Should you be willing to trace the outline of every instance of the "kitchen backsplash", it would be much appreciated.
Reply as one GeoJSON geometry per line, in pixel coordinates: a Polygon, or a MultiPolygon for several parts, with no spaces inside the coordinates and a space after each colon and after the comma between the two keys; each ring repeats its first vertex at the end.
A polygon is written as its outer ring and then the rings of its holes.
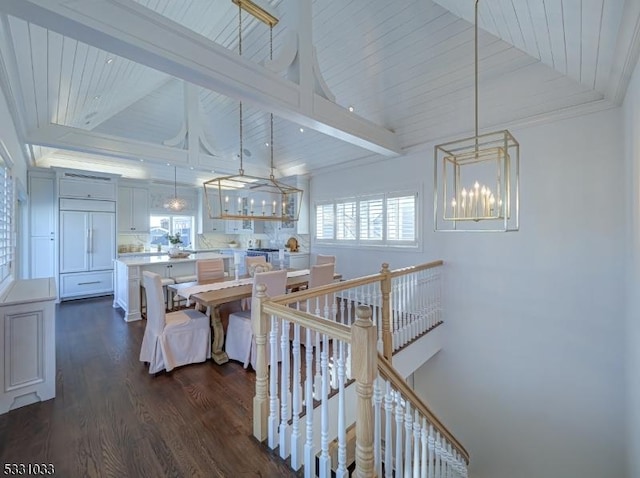
{"type": "MultiPolygon", "coordinates": [[[[209,234],[196,234],[194,249],[218,249],[227,248],[229,242],[233,240],[239,243],[239,247],[245,249],[251,247],[274,248],[284,247],[287,241],[291,237],[295,237],[298,241],[300,252],[309,252],[310,235],[287,234],[281,233],[276,235],[272,234],[248,234],[238,235],[216,234],[211,233],[209,234]]],[[[118,253],[133,252],[155,252],[156,246],[150,244],[150,236],[146,234],[120,234],[118,237],[118,253]]]]}

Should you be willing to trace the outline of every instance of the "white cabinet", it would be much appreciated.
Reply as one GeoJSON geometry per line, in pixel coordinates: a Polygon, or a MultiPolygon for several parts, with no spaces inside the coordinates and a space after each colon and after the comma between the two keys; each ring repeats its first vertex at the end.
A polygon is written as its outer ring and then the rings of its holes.
{"type": "Polygon", "coordinates": [[[53,175],[30,172],[29,177],[29,236],[30,278],[41,278],[55,276],[56,224],[55,217],[55,179],[53,175]]]}
{"type": "Polygon", "coordinates": [[[51,399],[55,397],[56,368],[55,353],[55,281],[51,278],[14,281],[6,292],[0,299],[0,373],[3,385],[0,389],[0,414],[32,403],[51,399]]]}
{"type": "Polygon", "coordinates": [[[78,297],[111,293],[113,289],[113,261],[115,257],[115,203],[102,201],[81,201],[68,199],[61,200],[60,223],[60,257],[59,261],[60,283],[60,298],[78,297]],[[93,211],[81,210],[93,208],[108,209],[107,211],[93,211]]]}
{"type": "Polygon", "coordinates": [[[149,192],[146,188],[123,186],[118,187],[118,201],[117,205],[118,215],[118,231],[125,233],[148,233],[150,230],[149,205],[149,192]]]}
{"type": "Polygon", "coordinates": [[[116,182],[111,178],[94,177],[95,179],[78,178],[79,174],[65,174],[65,177],[61,177],[59,181],[59,197],[80,198],[115,201],[116,199],[116,182]]]}
{"type": "Polygon", "coordinates": [[[289,253],[289,267],[293,269],[308,269],[310,266],[310,254],[306,253],[289,253]]]}
{"type": "Polygon", "coordinates": [[[227,228],[226,224],[229,222],[235,222],[221,219],[212,219],[209,215],[220,216],[220,202],[218,196],[207,198],[202,189],[198,190],[198,217],[197,232],[198,234],[211,233],[218,233],[223,234],[227,232],[227,228]]]}

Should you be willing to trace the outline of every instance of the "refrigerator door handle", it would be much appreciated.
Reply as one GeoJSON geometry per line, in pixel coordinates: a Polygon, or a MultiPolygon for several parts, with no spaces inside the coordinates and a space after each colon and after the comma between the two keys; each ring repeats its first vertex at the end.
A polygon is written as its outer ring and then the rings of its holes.
{"type": "Polygon", "coordinates": [[[88,229],[87,232],[87,251],[88,253],[92,253],[92,229],[88,229]]]}

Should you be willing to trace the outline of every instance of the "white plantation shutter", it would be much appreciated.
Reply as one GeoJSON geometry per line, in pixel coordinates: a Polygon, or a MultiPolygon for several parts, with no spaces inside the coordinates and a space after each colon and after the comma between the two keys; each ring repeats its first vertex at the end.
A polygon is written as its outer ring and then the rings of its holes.
{"type": "Polygon", "coordinates": [[[0,157],[0,283],[10,275],[13,250],[12,241],[12,230],[13,188],[12,179],[10,171],[0,157]]]}
{"type": "Polygon", "coordinates": [[[384,222],[384,215],[383,208],[384,202],[382,197],[362,200],[359,201],[359,240],[370,242],[383,240],[384,222]]]}
{"type": "Polygon", "coordinates": [[[351,202],[344,202],[336,204],[336,239],[341,240],[355,240],[356,238],[357,210],[355,201],[351,202]]]}
{"type": "Polygon", "coordinates": [[[387,197],[387,241],[412,242],[416,241],[416,195],[407,195],[409,196],[387,197]]]}
{"type": "Polygon", "coordinates": [[[332,202],[331,204],[320,204],[316,206],[316,239],[321,240],[334,240],[334,206],[332,202]]]}
{"type": "Polygon", "coordinates": [[[316,224],[315,239],[320,242],[335,244],[371,246],[410,247],[415,247],[419,245],[417,224],[418,220],[418,193],[414,190],[406,190],[389,193],[363,196],[324,201],[316,204],[316,224]]]}

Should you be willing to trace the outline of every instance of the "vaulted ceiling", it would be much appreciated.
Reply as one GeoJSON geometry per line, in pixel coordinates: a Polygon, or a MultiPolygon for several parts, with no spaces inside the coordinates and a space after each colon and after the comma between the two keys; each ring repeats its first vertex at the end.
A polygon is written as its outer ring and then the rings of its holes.
{"type": "MultiPolygon", "coordinates": [[[[269,63],[269,27],[245,14],[242,29],[243,56],[238,60],[238,7],[228,0],[3,0],[0,4],[0,53],[2,61],[0,84],[14,101],[19,128],[36,165],[112,171],[131,177],[167,179],[173,175],[167,164],[180,166],[180,182],[197,183],[217,173],[235,173],[239,165],[239,100],[243,100],[243,145],[245,168],[261,174],[268,170],[270,112],[274,112],[274,160],[281,175],[318,171],[351,161],[398,154],[415,145],[470,132],[473,126],[473,1],[469,0],[313,0],[272,0],[265,6],[281,20],[273,29],[274,59],[290,47],[290,30],[299,30],[299,61],[312,61],[311,49],[303,49],[304,32],[311,31],[319,72],[314,85],[315,96],[305,99],[303,87],[295,84],[295,70],[276,71],[269,63]],[[312,13],[308,23],[303,22],[307,2],[312,13]]],[[[484,0],[480,2],[480,120],[482,129],[541,120],[554,115],[571,115],[615,106],[621,102],[638,55],[640,2],[617,0],[484,0]]]]}

